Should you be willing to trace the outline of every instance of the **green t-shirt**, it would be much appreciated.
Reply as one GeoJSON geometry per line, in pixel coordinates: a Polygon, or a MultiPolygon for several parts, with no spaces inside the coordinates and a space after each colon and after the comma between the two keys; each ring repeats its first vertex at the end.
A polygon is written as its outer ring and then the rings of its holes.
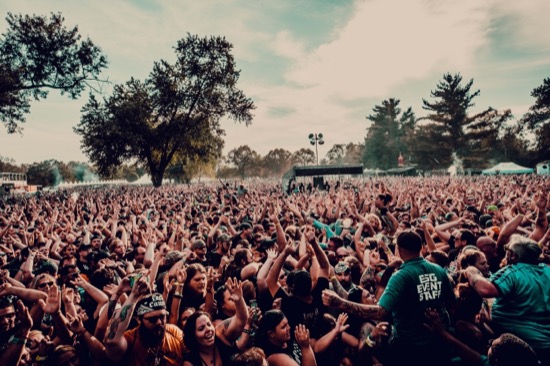
{"type": "Polygon", "coordinates": [[[448,326],[449,320],[447,309],[456,299],[449,279],[445,270],[441,267],[427,261],[421,256],[407,261],[402,265],[399,271],[392,275],[385,290],[380,299],[378,304],[392,314],[395,330],[395,335],[397,339],[412,345],[424,346],[433,343],[434,337],[423,325],[425,317],[425,309],[430,308],[437,310],[443,322],[448,326]]]}
{"type": "Polygon", "coordinates": [[[534,265],[523,263],[517,263],[503,268],[493,275],[490,280],[498,288],[499,296],[494,301],[491,315],[497,331],[513,333],[525,341],[535,349],[550,349],[550,267],[544,264],[534,265]]]}

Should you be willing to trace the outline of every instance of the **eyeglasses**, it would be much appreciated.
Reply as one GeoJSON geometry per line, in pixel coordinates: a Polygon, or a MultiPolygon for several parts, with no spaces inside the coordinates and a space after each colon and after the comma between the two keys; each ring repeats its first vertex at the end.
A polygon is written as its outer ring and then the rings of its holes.
{"type": "Polygon", "coordinates": [[[148,321],[149,322],[153,324],[157,323],[158,320],[162,320],[160,321],[163,322],[166,320],[166,314],[160,314],[160,315],[148,317],[149,318],[143,317],[143,319],[148,321]]]}
{"type": "Polygon", "coordinates": [[[9,319],[15,318],[16,315],[14,311],[13,313],[8,313],[1,315],[0,316],[0,320],[9,319]]]}
{"type": "Polygon", "coordinates": [[[50,287],[54,285],[54,282],[52,281],[48,281],[50,282],[44,282],[37,285],[37,287],[41,289],[46,287],[50,287]]]}

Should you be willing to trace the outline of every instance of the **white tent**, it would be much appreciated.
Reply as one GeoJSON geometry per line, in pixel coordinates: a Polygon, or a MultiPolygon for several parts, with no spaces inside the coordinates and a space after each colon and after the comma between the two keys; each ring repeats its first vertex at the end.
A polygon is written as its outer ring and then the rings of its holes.
{"type": "Polygon", "coordinates": [[[533,173],[534,169],[521,166],[516,164],[512,162],[502,162],[488,169],[482,170],[482,174],[486,175],[505,174],[528,174],[533,173]]]}

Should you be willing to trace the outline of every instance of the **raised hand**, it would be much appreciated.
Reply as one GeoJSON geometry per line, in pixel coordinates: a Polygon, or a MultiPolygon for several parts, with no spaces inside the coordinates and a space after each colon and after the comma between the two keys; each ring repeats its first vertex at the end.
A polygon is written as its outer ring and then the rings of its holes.
{"type": "Polygon", "coordinates": [[[39,303],[44,313],[50,314],[54,314],[60,311],[61,297],[60,292],[57,285],[55,284],[49,288],[47,294],[48,296],[46,302],[40,298],[39,303]]]}
{"type": "Polygon", "coordinates": [[[309,341],[310,338],[309,331],[304,324],[300,324],[296,326],[295,331],[294,333],[296,342],[300,347],[301,348],[306,348],[310,346],[309,341]]]}
{"type": "Polygon", "coordinates": [[[273,259],[277,258],[277,250],[272,248],[267,248],[269,249],[266,249],[267,258],[269,259],[273,259]]]}
{"type": "Polygon", "coordinates": [[[225,285],[230,293],[230,298],[232,301],[237,302],[241,299],[243,295],[242,286],[242,282],[238,280],[235,278],[228,278],[225,285]]]}
{"type": "Polygon", "coordinates": [[[73,288],[63,286],[61,295],[63,303],[67,304],[71,304],[74,303],[75,293],[73,288]]]}
{"type": "Polygon", "coordinates": [[[348,314],[346,313],[340,313],[337,319],[335,328],[338,333],[341,333],[345,331],[350,325],[346,323],[348,319],[348,314]]]}
{"type": "Polygon", "coordinates": [[[73,317],[69,314],[67,314],[68,323],[68,327],[71,332],[77,335],[81,335],[86,332],[86,329],[83,323],[83,321],[81,317],[77,315],[73,317]]]}
{"type": "Polygon", "coordinates": [[[16,334],[24,334],[26,337],[26,333],[32,328],[33,321],[28,309],[21,300],[18,300],[15,305],[15,310],[17,322],[16,330],[16,334]]]}

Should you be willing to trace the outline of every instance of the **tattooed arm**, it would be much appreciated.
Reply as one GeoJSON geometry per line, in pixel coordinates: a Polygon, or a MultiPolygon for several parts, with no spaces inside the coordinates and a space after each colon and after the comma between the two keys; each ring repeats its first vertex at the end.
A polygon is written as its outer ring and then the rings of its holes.
{"type": "Polygon", "coordinates": [[[324,305],[330,307],[338,309],[357,316],[363,319],[377,320],[381,320],[385,318],[388,314],[386,310],[382,307],[378,305],[367,305],[353,302],[345,300],[338,296],[335,292],[328,290],[324,290],[322,296],[323,301],[324,305]]]}
{"type": "Polygon", "coordinates": [[[128,345],[124,334],[130,323],[136,304],[139,300],[148,290],[148,285],[144,275],[135,283],[130,295],[123,305],[122,308],[114,313],[110,321],[104,341],[105,349],[107,357],[112,360],[115,361],[121,360],[127,350],[128,345]]]}

